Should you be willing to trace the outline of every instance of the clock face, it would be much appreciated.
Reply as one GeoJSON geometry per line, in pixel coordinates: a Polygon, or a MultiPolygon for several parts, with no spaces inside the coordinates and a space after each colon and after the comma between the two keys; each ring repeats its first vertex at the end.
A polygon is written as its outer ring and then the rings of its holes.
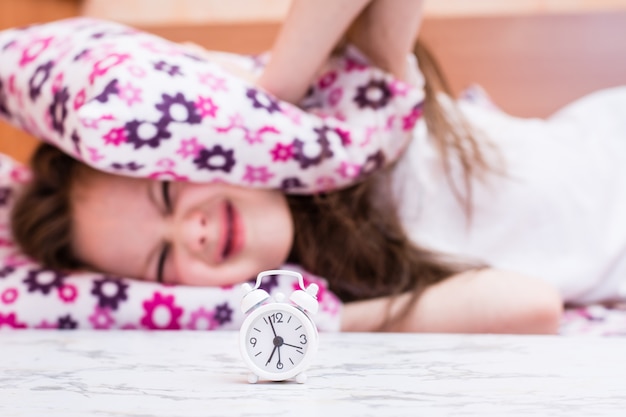
{"type": "Polygon", "coordinates": [[[288,373],[298,367],[305,359],[310,348],[316,344],[316,333],[311,331],[311,327],[303,313],[294,310],[272,308],[268,309],[262,308],[252,317],[242,342],[249,360],[262,372],[277,374],[288,373]]]}

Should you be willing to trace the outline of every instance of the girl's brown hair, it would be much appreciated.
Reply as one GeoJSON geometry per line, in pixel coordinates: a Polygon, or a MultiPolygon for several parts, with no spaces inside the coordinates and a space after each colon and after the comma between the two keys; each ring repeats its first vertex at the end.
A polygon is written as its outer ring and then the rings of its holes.
{"type": "MultiPolygon", "coordinates": [[[[290,258],[310,272],[327,278],[331,289],[344,301],[357,300],[412,291],[414,299],[427,287],[469,267],[417,246],[410,241],[402,227],[392,197],[381,195],[388,188],[389,169],[371,175],[367,180],[344,190],[309,196],[289,196],[288,200],[296,226],[295,239],[290,258]]],[[[47,267],[59,269],[72,269],[84,266],[71,250],[72,210],[69,194],[80,170],[89,169],[50,145],[41,145],[32,158],[33,180],[14,205],[11,224],[14,237],[24,252],[47,267]]],[[[442,164],[448,171],[451,162],[457,163],[463,168],[466,193],[458,200],[468,208],[471,195],[470,179],[489,168],[478,144],[467,125],[458,122],[461,118],[457,115],[450,116],[450,109],[444,110],[437,97],[439,92],[451,93],[435,61],[423,45],[418,42],[415,51],[420,67],[426,79],[424,115],[429,132],[441,155],[442,164]]]]}
{"type": "MultiPolygon", "coordinates": [[[[329,280],[330,288],[344,301],[359,300],[411,291],[413,297],[395,319],[400,318],[427,287],[457,273],[481,266],[463,262],[417,246],[408,237],[400,221],[392,195],[383,195],[390,190],[389,184],[391,167],[373,175],[367,180],[346,189],[321,195],[288,197],[296,226],[295,238],[290,260],[329,280]]],[[[463,191],[457,189],[449,176],[449,182],[467,215],[471,217],[471,182],[474,177],[480,178],[490,169],[473,132],[455,107],[443,107],[438,98],[441,92],[452,97],[452,92],[434,58],[423,44],[418,42],[414,51],[426,81],[425,92],[424,117],[430,137],[439,151],[445,171],[449,174],[451,163],[459,164],[463,171],[463,191]]]]}

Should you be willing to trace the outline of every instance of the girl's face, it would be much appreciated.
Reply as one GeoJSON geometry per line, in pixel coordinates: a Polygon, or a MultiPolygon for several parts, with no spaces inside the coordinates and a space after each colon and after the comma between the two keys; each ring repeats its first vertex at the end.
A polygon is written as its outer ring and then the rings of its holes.
{"type": "Polygon", "coordinates": [[[286,260],[292,244],[293,232],[292,218],[284,195],[280,191],[251,189],[222,184],[197,184],[128,178],[91,171],[77,183],[72,192],[73,224],[73,247],[78,257],[97,270],[116,275],[172,284],[210,286],[219,286],[244,282],[263,270],[277,268],[286,260]]]}

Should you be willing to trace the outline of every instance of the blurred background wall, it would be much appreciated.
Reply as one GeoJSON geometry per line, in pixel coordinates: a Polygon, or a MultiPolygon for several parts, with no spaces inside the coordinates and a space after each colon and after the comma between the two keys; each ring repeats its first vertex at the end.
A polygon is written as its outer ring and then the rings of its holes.
{"type": "MultiPolygon", "coordinates": [[[[501,108],[515,115],[533,117],[547,116],[568,102],[597,89],[626,83],[626,0],[426,0],[426,17],[420,35],[432,49],[457,93],[473,82],[482,85],[501,108]]],[[[254,53],[269,49],[291,0],[0,0],[0,29],[82,15],[120,21],[177,41],[192,41],[208,48],[244,53],[254,53]]],[[[8,153],[23,161],[28,157],[37,142],[33,139],[0,121],[0,152],[8,153]]]]}

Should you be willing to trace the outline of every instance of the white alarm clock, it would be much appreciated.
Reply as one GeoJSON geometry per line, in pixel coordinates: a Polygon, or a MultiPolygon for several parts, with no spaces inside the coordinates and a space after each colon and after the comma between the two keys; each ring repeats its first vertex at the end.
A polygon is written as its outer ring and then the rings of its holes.
{"type": "Polygon", "coordinates": [[[296,377],[296,382],[303,383],[307,380],[304,371],[309,367],[318,347],[318,334],[316,326],[308,315],[317,313],[318,305],[316,297],[319,287],[314,283],[305,288],[302,275],[294,271],[280,270],[270,270],[259,273],[254,287],[247,283],[242,285],[246,293],[242,300],[241,310],[248,315],[242,324],[240,331],[240,349],[244,361],[252,372],[247,379],[251,383],[256,383],[260,378],[271,381],[281,381],[296,377]],[[286,275],[298,277],[300,289],[293,292],[287,301],[284,294],[278,292],[273,300],[267,292],[259,288],[263,277],[271,275],[286,275]]]}

